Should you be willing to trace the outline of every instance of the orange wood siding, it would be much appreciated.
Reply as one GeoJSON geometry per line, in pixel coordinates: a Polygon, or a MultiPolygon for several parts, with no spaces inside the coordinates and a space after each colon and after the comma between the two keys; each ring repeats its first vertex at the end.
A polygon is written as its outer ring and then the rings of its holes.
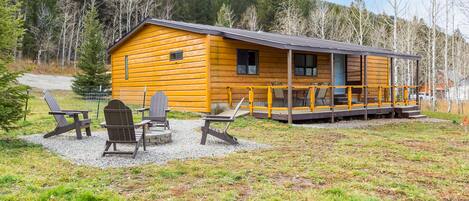
{"type": "Polygon", "coordinates": [[[361,74],[360,56],[358,55],[347,55],[347,81],[352,82],[358,82],[362,81],[361,74]]]}
{"type": "MultiPolygon", "coordinates": [[[[211,40],[210,52],[211,52],[210,60],[211,88],[211,101],[227,103],[227,91],[226,87],[231,86],[247,86],[251,85],[258,86],[264,86],[269,85],[273,82],[278,82],[287,83],[287,51],[259,45],[252,44],[245,42],[227,39],[217,36],[213,36],[211,40]],[[237,59],[237,49],[244,49],[257,50],[259,53],[259,58],[258,75],[238,75],[236,71],[237,59]]],[[[298,76],[294,76],[293,85],[309,85],[313,83],[330,82],[330,54],[316,53],[318,62],[318,77],[298,76]]],[[[242,95],[247,97],[247,91],[233,92],[233,98],[237,99],[242,95]]],[[[256,94],[256,99],[266,99],[266,90],[256,94]]]]}
{"type": "Polygon", "coordinates": [[[168,97],[169,101],[169,105],[173,110],[203,112],[209,112],[207,97],[209,97],[207,69],[208,58],[207,51],[207,35],[199,34],[153,25],[146,25],[111,53],[112,73],[113,98],[122,99],[125,103],[141,104],[143,99],[141,92],[146,85],[148,91],[147,96],[148,103],[152,95],[158,90],[164,91],[168,97]],[[183,50],[183,59],[176,61],[170,61],[169,56],[171,51],[183,50]],[[128,55],[129,80],[125,80],[124,55],[128,55]]]}
{"type": "MultiPolygon", "coordinates": [[[[375,56],[368,56],[367,74],[368,84],[369,86],[373,86],[380,85],[385,86],[389,85],[388,67],[388,63],[389,59],[387,57],[375,56]]],[[[369,90],[369,96],[372,97],[377,97],[378,95],[378,89],[374,87],[370,87],[369,90]]]]}

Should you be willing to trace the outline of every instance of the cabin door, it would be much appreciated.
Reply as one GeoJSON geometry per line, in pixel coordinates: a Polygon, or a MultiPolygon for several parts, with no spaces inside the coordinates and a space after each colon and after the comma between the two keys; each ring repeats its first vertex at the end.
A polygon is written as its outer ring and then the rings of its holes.
{"type": "MultiPolygon", "coordinates": [[[[346,85],[345,74],[345,55],[341,54],[334,54],[334,85],[337,86],[342,86],[346,85]]],[[[338,95],[343,94],[345,94],[345,88],[336,88],[334,94],[338,95]]]]}

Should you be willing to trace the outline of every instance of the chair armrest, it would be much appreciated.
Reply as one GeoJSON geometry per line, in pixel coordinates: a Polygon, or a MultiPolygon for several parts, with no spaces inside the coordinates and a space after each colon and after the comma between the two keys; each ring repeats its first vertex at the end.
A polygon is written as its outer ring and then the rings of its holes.
{"type": "Polygon", "coordinates": [[[63,111],[50,111],[49,114],[54,115],[63,115],[74,116],[80,114],[80,112],[63,111]]]}
{"type": "Polygon", "coordinates": [[[142,112],[147,111],[150,109],[148,108],[139,108],[135,110],[138,112],[142,112]]]}
{"type": "Polygon", "coordinates": [[[227,118],[204,118],[202,119],[206,121],[219,122],[233,122],[234,120],[235,119],[227,118]]]}
{"type": "Polygon", "coordinates": [[[89,113],[89,111],[87,110],[62,110],[60,111],[67,112],[72,112],[85,113],[89,113]]]}
{"type": "Polygon", "coordinates": [[[134,125],[136,129],[137,128],[142,127],[142,126],[147,125],[151,123],[151,120],[144,120],[134,125]]]}
{"type": "Polygon", "coordinates": [[[230,116],[226,116],[214,115],[206,115],[205,118],[232,118],[230,116]]]}

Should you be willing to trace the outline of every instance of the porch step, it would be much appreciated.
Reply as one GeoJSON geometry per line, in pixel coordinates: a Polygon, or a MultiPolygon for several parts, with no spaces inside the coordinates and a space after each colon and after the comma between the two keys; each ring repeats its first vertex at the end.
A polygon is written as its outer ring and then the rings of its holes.
{"type": "Polygon", "coordinates": [[[403,111],[402,114],[404,117],[408,117],[422,114],[420,112],[420,110],[411,110],[409,111],[403,111]]]}
{"type": "Polygon", "coordinates": [[[427,118],[427,116],[425,115],[414,115],[407,117],[410,119],[418,119],[427,118]]]}

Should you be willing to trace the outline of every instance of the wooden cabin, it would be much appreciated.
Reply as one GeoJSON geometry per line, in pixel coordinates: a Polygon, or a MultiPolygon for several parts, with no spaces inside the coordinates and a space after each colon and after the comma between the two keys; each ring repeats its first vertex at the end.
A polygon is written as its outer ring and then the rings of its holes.
{"type": "MultiPolygon", "coordinates": [[[[169,106],[174,110],[214,113],[230,107],[243,97],[248,100],[244,106],[252,115],[262,118],[271,118],[281,120],[298,120],[315,119],[314,114],[323,114],[316,117],[336,117],[340,114],[350,114],[367,115],[388,112],[394,114],[397,106],[414,106],[418,104],[413,96],[418,90],[416,86],[394,86],[392,78],[392,58],[416,60],[418,65],[419,56],[399,53],[384,49],[311,38],[268,33],[164,20],[148,19],[109,48],[112,68],[112,96],[128,103],[142,101],[141,93],[128,93],[128,91],[146,89],[148,97],[156,91],[164,91],[169,99],[169,106]]],[[[415,107],[409,111],[415,111],[415,107]]]]}

